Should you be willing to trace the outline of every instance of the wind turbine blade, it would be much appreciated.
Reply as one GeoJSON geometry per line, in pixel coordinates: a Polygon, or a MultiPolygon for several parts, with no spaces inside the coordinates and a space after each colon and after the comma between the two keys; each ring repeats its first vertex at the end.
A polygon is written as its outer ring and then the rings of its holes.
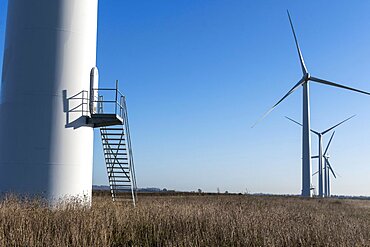
{"type": "Polygon", "coordinates": [[[369,95],[370,95],[370,93],[368,92],[353,88],[339,84],[329,81],[321,79],[314,77],[310,77],[310,80],[323,84],[328,85],[345,89],[353,91],[364,94],[369,95]]]}
{"type": "MultiPolygon", "coordinates": [[[[297,121],[294,120],[286,116],[284,117],[291,121],[301,126],[304,126],[302,124],[297,121]]],[[[320,135],[320,133],[311,129],[310,130],[310,131],[318,135],[320,135]]]]}
{"type": "Polygon", "coordinates": [[[278,105],[286,98],[295,91],[306,81],[303,78],[289,90],[287,94],[286,94],[274,105],[263,115],[257,121],[252,127],[252,128],[258,124],[261,121],[270,113],[274,110],[274,108],[278,105]]]}
{"type": "Polygon", "coordinates": [[[347,121],[356,116],[357,115],[354,115],[350,117],[337,124],[326,130],[321,133],[322,134],[324,135],[326,133],[337,127],[347,121]]]}
{"type": "Polygon", "coordinates": [[[333,134],[332,134],[330,139],[325,150],[323,155],[325,156],[327,152],[332,140],[335,133],[335,132],[334,130],[333,134]]]}
{"type": "Polygon", "coordinates": [[[303,57],[298,43],[295,31],[293,25],[290,15],[289,11],[287,9],[287,12],[290,24],[293,34],[295,41],[296,46],[300,61],[301,66],[303,74],[303,75],[307,74],[307,69],[305,65],[303,57]]]}
{"type": "Polygon", "coordinates": [[[293,119],[286,116],[284,117],[291,121],[297,124],[297,125],[304,126],[302,124],[297,121],[293,120],[293,119]]]}
{"type": "Polygon", "coordinates": [[[337,178],[335,173],[334,170],[333,170],[331,165],[330,164],[329,160],[325,157],[324,156],[326,163],[327,161],[327,164],[334,177],[337,178]]]}

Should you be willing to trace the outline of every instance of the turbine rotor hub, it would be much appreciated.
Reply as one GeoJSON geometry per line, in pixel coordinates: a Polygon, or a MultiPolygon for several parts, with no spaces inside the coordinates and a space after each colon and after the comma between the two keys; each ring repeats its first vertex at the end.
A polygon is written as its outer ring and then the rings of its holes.
{"type": "Polygon", "coordinates": [[[310,80],[310,76],[311,77],[309,73],[305,73],[305,75],[303,77],[306,82],[310,80]]]}

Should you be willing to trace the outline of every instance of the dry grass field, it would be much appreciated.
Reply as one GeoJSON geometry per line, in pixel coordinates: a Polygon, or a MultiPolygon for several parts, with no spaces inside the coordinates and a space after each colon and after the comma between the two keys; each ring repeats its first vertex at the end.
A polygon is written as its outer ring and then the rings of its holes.
{"type": "Polygon", "coordinates": [[[370,246],[370,201],[327,199],[329,200],[315,199],[309,200],[299,198],[287,197],[229,195],[186,195],[181,194],[169,196],[141,196],[137,206],[112,204],[109,197],[95,194],[92,209],[84,208],[72,203],[53,209],[46,207],[39,201],[22,202],[12,197],[0,201],[0,246],[370,246]]]}

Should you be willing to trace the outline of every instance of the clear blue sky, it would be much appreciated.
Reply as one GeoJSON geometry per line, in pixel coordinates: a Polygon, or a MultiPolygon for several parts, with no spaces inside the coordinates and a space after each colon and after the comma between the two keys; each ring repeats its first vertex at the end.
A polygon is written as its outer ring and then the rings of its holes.
{"type": "MultiPolygon", "coordinates": [[[[129,1],[100,1],[99,12],[97,63],[100,71],[101,86],[113,86],[114,80],[118,78],[127,97],[138,181],[139,187],[155,187],[182,190],[193,190],[216,191],[217,187],[222,191],[243,192],[247,189],[254,193],[301,193],[301,129],[283,118],[287,115],[301,121],[302,91],[298,91],[285,101],[261,123],[252,129],[251,125],[301,78],[301,72],[287,16],[286,9],[290,10],[307,67],[312,75],[370,91],[370,1],[273,1],[169,0],[151,1],[133,0],[129,1]]],[[[313,129],[323,130],[353,114],[357,114],[356,118],[338,128],[330,150],[332,166],[340,176],[332,182],[332,194],[370,195],[370,97],[322,85],[311,84],[311,121],[313,129]]],[[[100,137],[96,131],[94,147],[94,184],[107,184],[100,137]]],[[[6,0],[0,0],[0,57],[3,53],[6,0]]],[[[312,150],[316,153],[317,139],[312,135],[312,150]]],[[[316,160],[313,164],[313,171],[317,170],[316,160]]]]}

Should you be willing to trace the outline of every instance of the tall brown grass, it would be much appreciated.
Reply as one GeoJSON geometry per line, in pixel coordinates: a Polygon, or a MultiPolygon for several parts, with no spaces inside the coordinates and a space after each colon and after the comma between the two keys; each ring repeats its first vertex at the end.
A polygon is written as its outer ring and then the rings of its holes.
{"type": "Polygon", "coordinates": [[[141,196],[136,208],[129,205],[113,204],[107,196],[95,196],[91,208],[81,207],[72,202],[66,206],[55,209],[48,208],[39,200],[22,201],[10,196],[0,202],[0,246],[370,246],[370,202],[362,201],[306,199],[283,197],[266,197],[229,195],[209,196],[141,196]]]}

